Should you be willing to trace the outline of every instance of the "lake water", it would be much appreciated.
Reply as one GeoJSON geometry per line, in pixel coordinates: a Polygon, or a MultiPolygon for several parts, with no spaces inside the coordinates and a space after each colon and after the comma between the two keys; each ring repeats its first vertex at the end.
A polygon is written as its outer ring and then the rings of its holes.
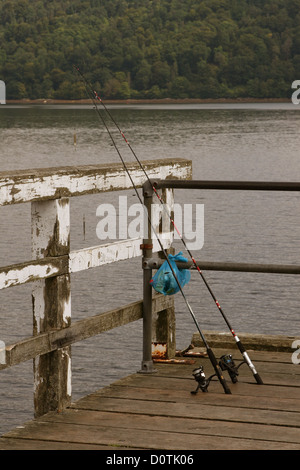
{"type": "MultiPolygon", "coordinates": [[[[292,104],[240,104],[110,106],[110,111],[125,134],[140,160],[163,158],[185,158],[193,161],[193,179],[217,180],[300,181],[300,107],[292,104]]],[[[299,217],[300,197],[298,193],[227,191],[176,190],[175,199],[181,203],[204,204],[204,247],[193,253],[195,257],[207,261],[225,261],[259,263],[299,264],[300,228],[299,217]]],[[[118,162],[119,157],[92,106],[59,105],[23,106],[0,106],[0,167],[2,171],[19,169],[118,162]]],[[[236,332],[300,335],[299,301],[299,277],[268,274],[206,272],[205,276],[236,332]]],[[[137,322],[76,344],[72,347],[73,399],[89,393],[139,369],[142,358],[142,323],[137,322]]],[[[141,259],[135,259],[72,276],[72,317],[74,321],[142,298],[141,259]]],[[[31,361],[1,372],[0,401],[0,434],[32,418],[33,379],[31,361]]],[[[0,261],[2,266],[30,260],[30,203],[0,208],[0,261]]],[[[29,284],[0,291],[0,339],[8,345],[32,334],[31,289],[29,284]]],[[[88,197],[73,198],[71,202],[71,250],[101,244],[96,235],[96,210],[99,204],[106,202],[118,204],[118,192],[88,197]]],[[[202,329],[226,331],[226,327],[198,274],[194,272],[185,292],[202,329]]],[[[189,345],[195,326],[181,297],[176,295],[177,345],[179,349],[189,345]]],[[[114,136],[125,161],[135,160],[121,140],[118,131],[114,130],[114,136]]],[[[129,202],[137,202],[133,191],[127,191],[129,202]]],[[[177,240],[176,251],[184,249],[177,240]]]]}

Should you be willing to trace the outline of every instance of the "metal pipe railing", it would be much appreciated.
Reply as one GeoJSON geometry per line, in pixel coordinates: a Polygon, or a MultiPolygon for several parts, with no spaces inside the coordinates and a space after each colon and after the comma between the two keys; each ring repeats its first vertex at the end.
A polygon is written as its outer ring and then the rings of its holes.
{"type": "MultiPolygon", "coordinates": [[[[287,274],[296,275],[300,274],[300,265],[292,265],[270,264],[243,263],[221,262],[209,262],[200,260],[196,260],[196,264],[204,271],[206,270],[213,271],[223,271],[263,273],[282,274],[287,274]]],[[[152,258],[148,259],[143,259],[143,267],[150,269],[158,269],[163,263],[165,261],[157,258],[152,258]]],[[[185,262],[176,262],[178,269],[197,269],[192,261],[185,262]]]]}
{"type": "Polygon", "coordinates": [[[151,182],[155,188],[160,189],[164,188],[181,189],[199,189],[222,190],[246,190],[269,191],[300,191],[300,182],[268,182],[260,181],[262,182],[248,181],[213,181],[191,180],[173,180],[169,179],[165,180],[159,180],[153,179],[151,182]]]}
{"type": "MultiPolygon", "coordinates": [[[[143,187],[145,205],[149,211],[153,193],[157,189],[199,189],[222,190],[279,191],[300,191],[300,182],[276,182],[234,181],[206,181],[196,180],[148,179],[143,187]]],[[[176,263],[180,269],[196,269],[216,271],[227,271],[284,274],[289,274],[296,275],[300,274],[300,265],[294,265],[267,264],[247,263],[217,262],[197,261],[192,260],[185,263],[176,263]]],[[[142,265],[144,273],[144,336],[144,359],[142,363],[142,371],[151,373],[153,369],[150,358],[150,336],[151,320],[150,301],[151,295],[149,287],[149,282],[152,269],[159,269],[165,260],[152,257],[151,250],[147,249],[144,253],[142,265]]],[[[151,236],[145,242],[149,247],[152,241],[151,236]]],[[[229,324],[225,318],[226,323],[229,324]]]]}
{"type": "MultiPolygon", "coordinates": [[[[170,188],[173,189],[194,189],[227,190],[285,191],[300,191],[300,182],[291,182],[237,181],[216,181],[167,179],[163,180],[157,179],[150,179],[152,186],[156,189],[170,188]]],[[[294,265],[264,264],[242,263],[210,262],[204,261],[196,261],[197,265],[203,270],[222,271],[252,272],[263,273],[294,274],[300,274],[300,265],[294,265]]],[[[144,259],[143,264],[145,268],[157,269],[161,266],[163,261],[158,259],[144,259]]],[[[181,269],[187,268],[196,269],[195,265],[191,260],[186,263],[177,263],[177,266],[181,269]]],[[[146,185],[149,186],[149,181],[146,185]]]]}

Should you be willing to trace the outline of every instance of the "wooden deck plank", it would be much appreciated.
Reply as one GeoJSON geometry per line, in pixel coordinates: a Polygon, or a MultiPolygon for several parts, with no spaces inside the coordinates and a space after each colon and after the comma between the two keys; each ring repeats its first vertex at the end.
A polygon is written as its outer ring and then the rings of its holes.
{"type": "MultiPolygon", "coordinates": [[[[289,362],[285,353],[263,353],[255,351],[255,359],[265,385],[257,385],[248,366],[241,366],[238,384],[234,384],[228,379],[232,394],[226,396],[218,380],[212,380],[207,393],[199,392],[196,396],[189,393],[198,386],[192,375],[193,369],[202,363],[208,376],[212,371],[211,365],[207,358],[196,359],[194,364],[155,364],[157,372],[152,374],[133,374],[117,381],[113,384],[78,400],[62,413],[49,413],[10,432],[0,438],[0,449],[93,449],[120,450],[124,449],[169,450],[300,450],[300,382],[299,367],[289,362]]],[[[219,350],[217,358],[222,354],[219,350]]]]}
{"type": "MultiPolygon", "coordinates": [[[[160,389],[119,386],[111,386],[108,392],[110,398],[134,399],[143,400],[182,403],[188,402],[192,403],[196,406],[212,405],[217,404],[218,406],[235,407],[270,410],[285,411],[296,413],[300,413],[300,399],[289,399],[284,396],[280,397],[273,397],[251,396],[239,395],[237,394],[240,384],[237,384],[232,391],[234,395],[228,396],[210,392],[206,394],[200,392],[196,395],[191,395],[188,391],[184,391],[175,389],[161,388],[160,389]]],[[[196,387],[190,387],[192,391],[196,387]]],[[[102,395],[97,393],[96,397],[102,395]]]]}
{"type": "MultiPolygon", "coordinates": [[[[290,364],[267,364],[256,361],[255,365],[262,378],[265,385],[272,385],[294,387],[300,387],[300,369],[298,364],[292,364],[290,355],[290,364]]],[[[200,365],[199,364],[203,365],[205,373],[208,376],[214,373],[212,366],[207,358],[196,359],[194,365],[190,365],[182,367],[183,365],[165,364],[163,368],[158,368],[159,364],[156,364],[158,375],[172,377],[192,377],[192,370],[200,365]]],[[[239,381],[247,382],[256,384],[255,380],[249,368],[245,363],[239,369],[239,381]]],[[[235,364],[240,364],[237,360],[235,364]]],[[[220,357],[219,353],[217,357],[220,357]]]]}
{"type": "Polygon", "coordinates": [[[120,414],[111,412],[76,409],[76,413],[70,410],[66,410],[63,414],[54,414],[47,416],[45,420],[49,422],[81,424],[96,426],[100,423],[104,426],[115,427],[119,428],[142,429],[154,432],[158,430],[169,432],[177,431],[186,434],[193,434],[217,436],[240,437],[258,440],[271,440],[279,442],[285,442],[300,443],[300,433],[298,428],[289,427],[284,429],[280,426],[272,426],[272,434],[269,433],[270,429],[268,425],[258,425],[250,423],[245,426],[244,423],[235,423],[233,427],[231,422],[202,419],[169,417],[131,413],[127,415],[123,414],[120,420],[120,414]]]}
{"type": "MultiPolygon", "coordinates": [[[[99,450],[104,451],[111,450],[115,450],[115,447],[111,447],[106,445],[102,445],[83,443],[83,444],[68,442],[63,442],[49,441],[29,439],[2,438],[0,441],[0,450],[9,450],[13,451],[18,450],[99,450]]],[[[128,449],[120,446],[117,450],[124,450],[128,449]]]]}
{"type": "MultiPolygon", "coordinates": [[[[85,400],[81,400],[77,407],[81,409],[88,409],[98,411],[110,411],[122,413],[135,413],[146,414],[161,416],[175,416],[183,418],[210,419],[249,423],[264,424],[264,423],[285,426],[293,426],[300,427],[300,414],[291,412],[245,408],[231,406],[231,407],[215,405],[202,404],[197,406],[193,403],[149,401],[134,399],[122,399],[94,396],[90,396],[85,400]]],[[[226,396],[230,400],[231,396],[226,396]]]]}
{"type": "MultiPolygon", "coordinates": [[[[225,436],[189,434],[178,431],[173,432],[167,431],[167,432],[157,429],[153,432],[149,432],[149,430],[118,427],[102,426],[100,425],[94,426],[63,423],[37,421],[26,426],[28,435],[24,439],[38,439],[42,440],[78,444],[95,444],[120,447],[119,446],[127,447],[133,449],[142,447],[147,449],[186,450],[192,450],[196,449],[203,450],[210,450],[224,449],[228,450],[251,449],[256,449],[277,450],[279,445],[278,441],[257,440],[242,438],[237,438],[225,436]]],[[[300,444],[280,442],[280,449],[300,450],[300,444]]],[[[14,433],[10,433],[11,438],[14,433]]]]}
{"type": "MultiPolygon", "coordinates": [[[[283,363],[269,363],[254,361],[257,369],[261,375],[274,376],[298,376],[298,382],[295,383],[296,386],[300,386],[300,369],[298,364],[293,364],[291,361],[291,355],[290,358],[290,363],[287,364],[283,363]]],[[[192,373],[192,370],[200,364],[204,366],[204,369],[210,372],[214,372],[208,358],[202,358],[200,359],[194,359],[195,363],[190,366],[192,367],[184,367],[184,369],[181,365],[171,364],[165,364],[165,367],[158,370],[159,374],[168,375],[170,372],[173,376],[175,374],[179,376],[184,374],[186,376],[188,372],[192,373]]],[[[249,368],[245,363],[239,367],[239,375],[242,377],[247,377],[252,378],[252,374],[249,368]]],[[[238,365],[241,361],[236,360],[236,365],[238,365]]],[[[154,366],[158,369],[158,363],[154,366]]]]}
{"type": "MultiPolygon", "coordinates": [[[[181,391],[185,391],[189,392],[195,389],[196,383],[193,378],[167,377],[155,376],[155,382],[151,376],[144,377],[142,381],[139,375],[129,376],[123,379],[122,378],[123,383],[117,382],[113,385],[119,385],[136,386],[141,388],[145,387],[149,387],[154,390],[164,388],[177,390],[177,392],[181,391]]],[[[271,385],[259,387],[255,382],[251,383],[245,383],[240,381],[233,386],[228,382],[235,396],[247,396],[268,397],[281,396],[287,399],[299,399],[300,394],[299,392],[299,388],[295,387],[291,387],[271,385]]],[[[218,383],[211,382],[209,389],[210,395],[212,392],[219,393],[220,391],[220,387],[218,383]]]]}

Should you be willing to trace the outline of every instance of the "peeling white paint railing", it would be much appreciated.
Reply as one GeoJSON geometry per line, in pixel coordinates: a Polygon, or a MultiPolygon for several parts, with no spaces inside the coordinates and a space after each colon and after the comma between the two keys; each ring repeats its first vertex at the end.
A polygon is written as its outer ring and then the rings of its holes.
{"type": "MultiPolygon", "coordinates": [[[[35,415],[39,416],[51,410],[61,409],[69,405],[71,400],[71,363],[70,344],[95,335],[107,330],[142,318],[143,314],[143,303],[139,301],[118,309],[73,323],[71,321],[70,273],[76,272],[143,255],[143,239],[135,238],[70,252],[70,211],[69,198],[77,196],[117,190],[131,189],[131,181],[121,164],[97,165],[30,170],[0,173],[0,206],[31,202],[32,260],[22,263],[0,268],[0,290],[29,282],[33,283],[32,295],[33,303],[33,336],[5,348],[5,359],[0,366],[0,370],[30,359],[34,360],[34,393],[35,415]]],[[[169,179],[191,179],[191,162],[183,159],[159,159],[143,162],[143,166],[150,178],[169,179]]],[[[152,303],[153,313],[173,311],[173,302],[161,296],[154,296],[152,303]]],[[[133,163],[127,165],[136,187],[141,187],[145,181],[145,175],[138,164],[133,163]]],[[[162,238],[165,250],[171,247],[173,236],[171,227],[168,236],[162,238]]],[[[173,200],[173,189],[166,189],[166,195],[171,205],[173,200]]],[[[159,245],[153,240],[153,252],[160,251],[159,245]]]]}

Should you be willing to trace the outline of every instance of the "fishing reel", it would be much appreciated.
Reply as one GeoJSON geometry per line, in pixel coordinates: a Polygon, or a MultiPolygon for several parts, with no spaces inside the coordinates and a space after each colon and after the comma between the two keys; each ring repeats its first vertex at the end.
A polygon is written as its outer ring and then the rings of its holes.
{"type": "Polygon", "coordinates": [[[233,359],[231,354],[226,354],[222,356],[221,357],[219,361],[219,365],[222,371],[227,371],[229,375],[232,382],[232,383],[236,383],[238,381],[237,376],[239,375],[238,370],[238,368],[246,361],[242,361],[237,367],[233,359]]]}
{"type": "Polygon", "coordinates": [[[210,377],[206,378],[203,368],[203,366],[199,366],[198,368],[194,369],[192,374],[197,382],[198,382],[198,385],[195,391],[191,391],[191,394],[196,394],[200,390],[199,389],[203,392],[207,392],[208,387],[211,380],[216,374],[214,374],[210,377]]]}
{"type": "MultiPolygon", "coordinates": [[[[243,360],[239,365],[236,365],[231,354],[226,354],[221,356],[219,362],[219,366],[222,371],[227,371],[233,384],[237,382],[237,377],[239,374],[238,370],[241,365],[245,363],[243,360]]],[[[216,376],[216,373],[207,378],[204,372],[203,366],[199,366],[198,368],[194,369],[192,374],[197,382],[198,385],[195,391],[191,391],[191,394],[197,394],[200,389],[203,392],[208,392],[208,387],[212,378],[216,376]]]]}

